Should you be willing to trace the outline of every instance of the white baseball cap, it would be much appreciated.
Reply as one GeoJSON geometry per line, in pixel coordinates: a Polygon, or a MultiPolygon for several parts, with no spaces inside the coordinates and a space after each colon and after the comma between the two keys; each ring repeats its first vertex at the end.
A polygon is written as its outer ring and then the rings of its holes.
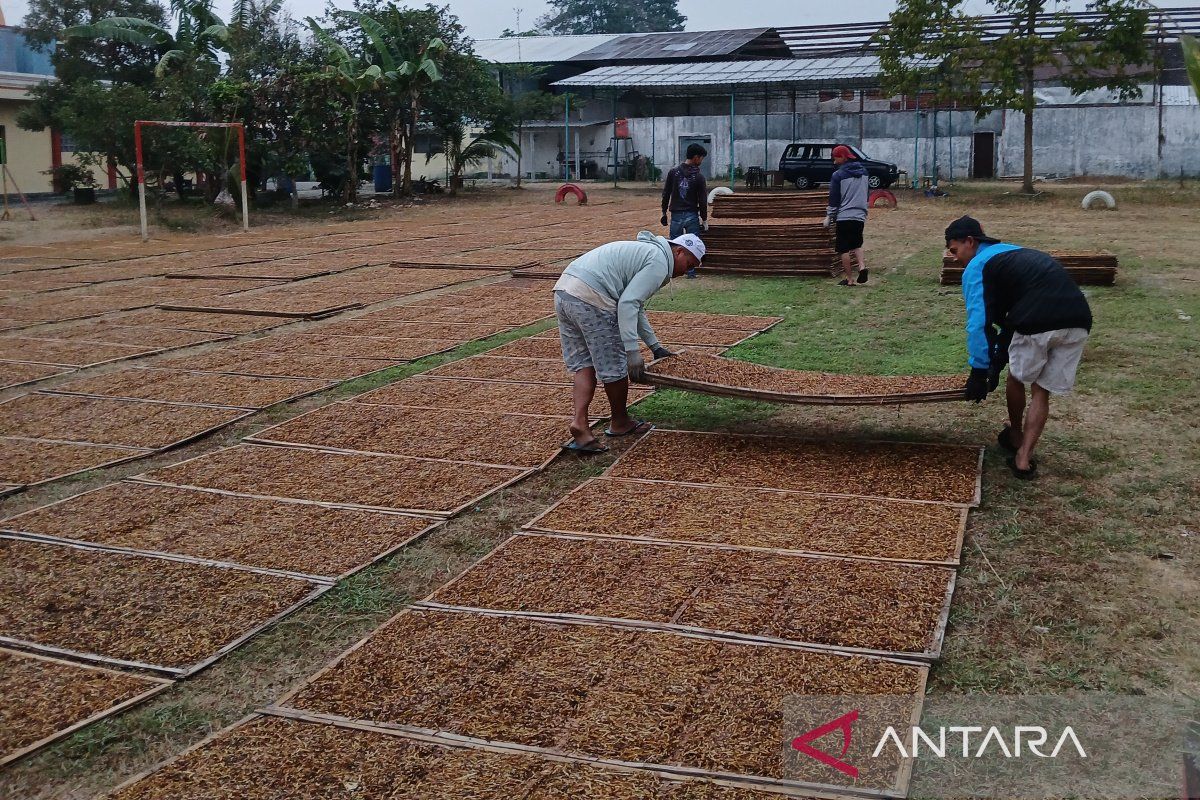
{"type": "Polygon", "coordinates": [[[702,261],[706,251],[705,245],[699,237],[693,234],[684,234],[668,241],[673,244],[683,247],[696,257],[697,261],[702,261]]]}

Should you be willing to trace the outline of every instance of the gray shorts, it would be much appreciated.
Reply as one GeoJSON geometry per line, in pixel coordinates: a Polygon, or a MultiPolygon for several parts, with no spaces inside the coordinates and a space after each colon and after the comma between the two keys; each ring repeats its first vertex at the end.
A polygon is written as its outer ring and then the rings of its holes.
{"type": "Polygon", "coordinates": [[[599,382],[612,383],[625,379],[628,374],[628,362],[620,334],[617,315],[583,302],[561,290],[555,292],[555,311],[559,328],[562,353],[568,370],[573,373],[594,366],[599,382]]]}
{"type": "Polygon", "coordinates": [[[1077,370],[1088,338],[1088,330],[1081,328],[1067,328],[1030,335],[1014,333],[1009,349],[1009,371],[1013,378],[1027,385],[1035,383],[1053,394],[1067,394],[1073,389],[1077,370]]]}

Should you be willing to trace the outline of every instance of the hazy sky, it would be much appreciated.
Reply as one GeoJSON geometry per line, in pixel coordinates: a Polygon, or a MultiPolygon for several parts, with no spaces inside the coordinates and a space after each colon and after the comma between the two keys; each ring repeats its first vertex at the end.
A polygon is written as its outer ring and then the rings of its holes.
{"type": "MultiPolygon", "coordinates": [[[[680,0],[679,9],[687,17],[686,28],[690,30],[783,26],[883,20],[895,6],[895,0],[818,0],[755,0],[734,4],[726,0],[680,0]]],[[[543,0],[449,0],[450,9],[458,15],[473,38],[496,37],[505,27],[516,28],[516,8],[521,8],[521,27],[527,29],[548,8],[543,0]]],[[[297,20],[309,15],[320,16],[327,0],[286,0],[287,6],[297,20]]],[[[26,0],[0,0],[9,24],[18,24],[26,11],[26,0]]],[[[1082,0],[1059,0],[1057,8],[1082,9],[1086,3],[1082,0]]],[[[1157,4],[1162,7],[1190,5],[1195,0],[1167,0],[1157,4]]],[[[233,0],[215,0],[222,15],[228,12],[233,0]]],[[[988,5],[982,0],[971,0],[970,5],[982,12],[988,5]]],[[[333,0],[339,7],[350,7],[353,0],[333,0]]],[[[401,5],[424,6],[424,0],[411,0],[401,5]]],[[[434,0],[442,4],[446,0],[434,0]]]]}

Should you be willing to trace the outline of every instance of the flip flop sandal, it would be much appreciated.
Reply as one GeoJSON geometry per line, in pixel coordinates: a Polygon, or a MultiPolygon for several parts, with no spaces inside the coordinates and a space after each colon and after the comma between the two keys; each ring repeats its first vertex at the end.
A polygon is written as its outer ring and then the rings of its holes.
{"type": "Polygon", "coordinates": [[[847,279],[843,279],[836,285],[841,286],[849,286],[851,282],[847,279]]]}
{"type": "Polygon", "coordinates": [[[645,421],[638,420],[630,430],[622,433],[614,433],[611,428],[607,428],[604,432],[606,436],[617,438],[643,433],[653,429],[654,425],[645,421]]]}
{"type": "Polygon", "coordinates": [[[1033,480],[1036,476],[1038,465],[1036,460],[1031,459],[1029,469],[1018,469],[1014,458],[1010,457],[1005,461],[1013,475],[1020,480],[1033,480]]]}
{"type": "Polygon", "coordinates": [[[997,444],[1003,449],[1011,453],[1017,453],[1018,447],[1012,444],[1012,441],[1009,435],[1012,429],[1011,426],[1005,425],[997,436],[997,444]]]}
{"type": "Polygon", "coordinates": [[[608,452],[609,448],[596,441],[593,441],[585,445],[579,445],[576,441],[571,441],[570,443],[562,445],[561,449],[565,451],[577,453],[583,455],[587,455],[600,454],[608,452]]]}
{"type": "Polygon", "coordinates": [[[868,276],[869,270],[864,268],[865,269],[860,270],[857,276],[856,280],[858,284],[866,284],[868,280],[868,276]]]}

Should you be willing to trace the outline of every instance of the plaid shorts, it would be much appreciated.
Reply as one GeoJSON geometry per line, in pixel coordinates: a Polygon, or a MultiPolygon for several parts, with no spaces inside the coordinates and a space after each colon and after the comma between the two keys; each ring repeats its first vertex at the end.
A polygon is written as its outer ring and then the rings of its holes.
{"type": "Polygon", "coordinates": [[[603,383],[614,383],[626,378],[628,374],[628,363],[621,337],[616,313],[595,307],[560,290],[555,292],[555,311],[559,328],[562,353],[568,370],[574,373],[586,368],[594,367],[599,381],[603,383]]]}

